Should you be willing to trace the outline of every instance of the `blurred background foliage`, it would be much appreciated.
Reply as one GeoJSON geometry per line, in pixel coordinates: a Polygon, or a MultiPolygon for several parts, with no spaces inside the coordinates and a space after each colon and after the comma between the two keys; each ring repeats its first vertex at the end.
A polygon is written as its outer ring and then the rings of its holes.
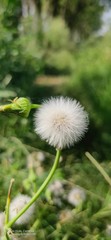
{"type": "MultiPolygon", "coordinates": [[[[41,103],[46,97],[62,95],[72,97],[80,101],[85,107],[89,114],[90,122],[89,130],[85,138],[71,150],[65,150],[58,170],[53,181],[62,181],[62,185],[65,193],[56,198],[52,190],[47,191],[37,203],[37,219],[34,226],[34,231],[38,234],[37,240],[49,239],[62,240],[82,239],[89,240],[97,239],[106,240],[111,238],[111,223],[110,210],[111,192],[107,185],[97,171],[88,161],[83,155],[86,150],[91,152],[101,163],[111,177],[111,166],[110,162],[111,150],[111,113],[110,109],[111,103],[111,30],[109,25],[109,31],[103,33],[102,28],[104,23],[103,15],[111,9],[111,1],[89,0],[55,0],[15,0],[4,0],[0,2],[0,105],[4,104],[18,96],[28,97],[34,103],[41,103]],[[86,201],[77,206],[73,206],[66,200],[70,190],[77,186],[83,189],[86,195],[86,201]]],[[[34,132],[33,123],[33,113],[32,111],[28,120],[13,114],[0,113],[0,211],[4,211],[9,182],[12,176],[15,178],[15,184],[12,195],[13,198],[18,192],[29,194],[31,196],[41,183],[47,174],[54,158],[54,150],[39,139],[34,132]]]]}

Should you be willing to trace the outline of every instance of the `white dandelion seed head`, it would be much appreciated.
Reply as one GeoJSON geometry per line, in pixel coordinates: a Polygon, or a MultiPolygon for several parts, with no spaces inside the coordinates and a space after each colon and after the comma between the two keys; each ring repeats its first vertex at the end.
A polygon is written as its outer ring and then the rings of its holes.
{"type": "Polygon", "coordinates": [[[86,195],[84,191],[84,190],[79,187],[74,187],[69,193],[67,199],[70,204],[76,207],[76,206],[80,205],[84,200],[85,202],[86,196],[86,195]]]}
{"type": "Polygon", "coordinates": [[[40,162],[44,162],[45,158],[45,154],[43,152],[39,151],[37,153],[37,158],[40,162]]]}
{"type": "Polygon", "coordinates": [[[45,140],[51,145],[59,149],[61,149],[72,146],[75,142],[79,141],[87,130],[88,128],[88,115],[84,109],[80,104],[80,103],[75,100],[74,100],[70,98],[59,97],[55,98],[52,98],[44,102],[41,106],[36,112],[35,115],[35,132],[40,135],[40,137],[44,140],[45,140]]]}
{"type": "Polygon", "coordinates": [[[62,181],[60,180],[55,180],[54,182],[49,185],[47,189],[48,191],[51,195],[52,201],[55,205],[60,206],[62,205],[62,199],[64,196],[64,186],[62,181]]]}
{"type": "Polygon", "coordinates": [[[4,212],[0,212],[0,236],[1,236],[3,232],[3,228],[5,223],[5,213],[4,212]]]}
{"type": "Polygon", "coordinates": [[[107,236],[111,236],[111,224],[108,224],[106,227],[106,234],[107,236]]]}
{"type": "Polygon", "coordinates": [[[68,222],[66,221],[71,221],[73,218],[73,214],[71,210],[69,209],[64,209],[66,210],[62,210],[59,215],[60,222],[63,223],[68,222]]]}
{"type": "MultiPolygon", "coordinates": [[[[14,218],[18,213],[31,199],[32,198],[26,195],[20,194],[18,195],[11,201],[9,215],[10,220],[14,218]]],[[[15,222],[16,225],[27,224],[30,220],[31,219],[33,214],[34,214],[35,204],[34,204],[32,205],[31,205],[29,209],[15,222]]]]}
{"type": "Polygon", "coordinates": [[[49,185],[48,190],[56,197],[62,196],[64,193],[63,183],[59,180],[55,180],[54,182],[49,185]]]}

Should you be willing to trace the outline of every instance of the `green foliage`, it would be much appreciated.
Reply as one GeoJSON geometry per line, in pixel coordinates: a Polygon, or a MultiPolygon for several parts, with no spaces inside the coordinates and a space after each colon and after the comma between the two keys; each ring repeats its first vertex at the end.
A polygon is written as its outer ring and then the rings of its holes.
{"type": "MultiPolygon", "coordinates": [[[[75,161],[73,155],[69,156],[64,167],[64,160],[61,161],[60,167],[51,183],[56,180],[64,182],[64,195],[59,195],[59,201],[61,198],[61,204],[59,207],[58,202],[54,203],[53,195],[51,201],[48,202],[47,195],[43,194],[41,198],[37,202],[37,209],[34,217],[35,221],[31,230],[32,232],[36,233],[36,238],[40,240],[45,238],[50,239],[64,239],[64,237],[67,239],[90,239],[91,235],[95,239],[101,239],[103,236],[106,240],[106,233],[107,223],[111,224],[110,223],[111,219],[110,214],[110,205],[111,195],[109,187],[95,168],[85,159],[83,159],[84,163],[79,159],[75,161]],[[81,186],[85,192],[86,196],[85,202],[81,205],[75,207],[68,203],[67,198],[69,191],[76,186],[81,186]],[[95,187],[98,181],[98,185],[95,189],[95,187]]],[[[7,158],[9,154],[8,152],[4,157],[2,155],[2,160],[0,164],[0,182],[1,186],[0,191],[1,198],[0,199],[0,209],[4,212],[5,202],[6,198],[8,189],[9,182],[12,177],[16,179],[13,187],[12,198],[17,195],[18,191],[33,196],[33,194],[43,181],[47,174],[46,169],[49,169],[49,165],[52,166],[53,156],[45,154],[45,162],[40,162],[39,158],[38,151],[30,153],[27,151],[22,143],[16,139],[12,139],[10,143],[8,138],[6,144],[8,149],[9,148],[8,144],[10,144],[10,151],[13,146],[13,153],[17,143],[17,146],[19,155],[14,156],[7,158]],[[47,160],[48,167],[46,167],[46,162],[47,160]],[[4,189],[4,195],[2,190],[2,189],[4,189]],[[22,155],[20,157],[20,151],[22,155]]],[[[110,173],[110,164],[104,164],[104,168],[110,173]]],[[[23,230],[28,228],[28,229],[32,226],[29,224],[28,226],[24,226],[23,230]]],[[[12,229],[18,230],[17,226],[12,229]]]]}
{"type": "MultiPolygon", "coordinates": [[[[91,150],[96,158],[102,161],[102,166],[111,177],[110,153],[111,137],[111,116],[110,112],[111,98],[111,49],[110,34],[102,38],[97,37],[92,39],[91,35],[100,25],[100,18],[103,8],[99,4],[99,0],[75,1],[62,0],[52,1],[35,1],[36,12],[35,16],[22,17],[21,1],[11,1],[5,0],[0,3],[0,104],[7,103],[9,99],[17,96],[24,97],[29,97],[34,103],[40,102],[47,96],[64,94],[79,99],[89,113],[90,121],[89,131],[85,140],[70,150],[64,150],[59,168],[52,181],[58,180],[63,182],[64,190],[64,194],[60,198],[61,205],[55,203],[53,194],[45,191],[41,198],[36,202],[35,220],[34,225],[22,226],[23,228],[28,229],[32,228],[36,234],[35,239],[40,240],[52,239],[59,240],[106,240],[110,239],[111,209],[110,205],[111,199],[111,192],[107,184],[99,173],[84,156],[84,149],[91,150]],[[37,85],[38,76],[43,74],[56,75],[56,84],[58,80],[57,76],[67,75],[68,82],[53,87],[44,85],[42,86],[37,85]],[[68,192],[76,186],[80,186],[85,192],[86,198],[82,205],[76,207],[71,205],[67,200],[68,192]],[[90,37],[88,41],[82,42],[82,40],[90,37]],[[74,42],[75,38],[80,45],[74,42]]],[[[12,198],[16,196],[19,192],[33,196],[47,175],[52,164],[54,156],[48,153],[55,151],[44,143],[34,134],[32,115],[27,119],[14,114],[8,114],[4,113],[0,113],[0,211],[4,211],[9,184],[11,177],[15,178],[15,182],[12,191],[12,198]],[[38,156],[38,149],[45,149],[45,159],[42,163],[38,156]]]]}
{"type": "Polygon", "coordinates": [[[48,20],[48,24],[47,29],[48,30],[44,31],[44,44],[55,50],[59,50],[61,47],[61,49],[68,48],[69,44],[69,31],[64,21],[61,17],[56,17],[55,19],[51,18],[48,20]]]}
{"type": "Polygon", "coordinates": [[[66,0],[59,0],[55,1],[53,0],[49,0],[49,7],[52,14],[54,16],[62,15],[65,20],[67,25],[71,31],[71,32],[75,32],[77,31],[79,35],[79,37],[83,39],[88,37],[91,33],[99,28],[101,24],[100,17],[103,10],[103,6],[101,6],[99,0],[94,1],[92,0],[88,0],[84,1],[78,0],[75,1],[71,0],[70,1],[66,0]]]}
{"type": "Polygon", "coordinates": [[[58,74],[69,74],[71,72],[73,65],[73,58],[71,53],[67,50],[61,50],[57,51],[54,51],[50,52],[49,50],[49,52],[45,63],[48,70],[49,67],[49,69],[53,69],[53,73],[54,71],[55,75],[58,74]]]}
{"type": "Polygon", "coordinates": [[[108,146],[110,145],[111,139],[110,137],[111,133],[110,123],[111,121],[110,107],[111,103],[111,69],[110,65],[111,59],[110,54],[111,56],[110,45],[111,47],[110,40],[110,35],[108,35],[102,39],[100,38],[95,42],[92,40],[89,44],[84,45],[80,48],[79,53],[77,52],[74,57],[74,70],[71,79],[67,84],[66,93],[70,94],[70,96],[74,97],[80,100],[86,107],[89,113],[91,121],[90,126],[90,130],[92,133],[90,141],[93,142],[94,151],[98,151],[100,153],[104,154],[108,157],[110,150],[110,148],[108,153],[108,146]],[[93,129],[96,129],[97,136],[93,135],[93,129]],[[100,146],[104,146],[103,148],[100,146]]]}
{"type": "Polygon", "coordinates": [[[20,17],[22,15],[15,17],[16,13],[17,13],[21,12],[20,3],[18,0],[18,5],[15,5],[13,1],[11,1],[6,4],[0,13],[0,27],[1,31],[0,40],[0,53],[1,51],[0,58],[0,88],[3,92],[0,97],[4,98],[5,97],[7,96],[12,97],[18,94],[22,95],[26,94],[27,95],[32,94],[29,89],[33,87],[35,77],[36,77],[39,72],[41,71],[42,65],[41,59],[30,54],[26,52],[26,47],[24,48],[23,42],[24,36],[22,37],[19,31],[20,17]],[[16,88],[16,93],[14,93],[14,92],[16,88]],[[29,87],[30,84],[30,88],[29,87]]]}

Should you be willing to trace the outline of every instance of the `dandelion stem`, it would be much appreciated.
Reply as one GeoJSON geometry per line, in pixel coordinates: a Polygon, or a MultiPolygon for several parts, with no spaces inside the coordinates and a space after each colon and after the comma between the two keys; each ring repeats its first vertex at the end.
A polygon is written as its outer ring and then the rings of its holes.
{"type": "Polygon", "coordinates": [[[96,160],[89,152],[86,152],[85,154],[86,156],[93,164],[99,171],[107,182],[108,182],[108,183],[111,187],[111,179],[104,169],[103,168],[96,160]]]}
{"type": "Polygon", "coordinates": [[[31,109],[41,108],[40,107],[42,106],[38,104],[31,104],[31,109]]]}
{"type": "Polygon", "coordinates": [[[43,183],[35,194],[29,202],[30,203],[27,203],[23,209],[10,221],[8,222],[7,227],[8,228],[12,226],[20,216],[24,214],[29,207],[35,202],[46,187],[52,178],[55,172],[58,165],[61,154],[61,151],[59,150],[57,150],[55,160],[53,165],[49,173],[49,174],[43,183]]]}
{"type": "Polygon", "coordinates": [[[6,104],[8,105],[4,105],[0,106],[0,112],[3,112],[7,110],[10,110],[10,105],[12,104],[6,104]]]}

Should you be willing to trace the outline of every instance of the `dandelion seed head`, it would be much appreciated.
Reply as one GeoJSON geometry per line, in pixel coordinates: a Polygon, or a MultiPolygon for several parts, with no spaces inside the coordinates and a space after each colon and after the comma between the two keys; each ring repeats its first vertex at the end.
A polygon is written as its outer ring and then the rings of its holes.
{"type": "MultiPolygon", "coordinates": [[[[9,214],[10,220],[16,216],[21,209],[22,211],[23,207],[32,199],[29,196],[21,194],[18,195],[11,201],[9,214]]],[[[31,205],[29,209],[14,223],[17,225],[27,224],[30,220],[33,214],[34,214],[35,204],[31,205]]]]}
{"type": "Polygon", "coordinates": [[[62,196],[64,194],[64,190],[62,181],[58,180],[55,180],[54,182],[49,185],[48,189],[55,197],[62,196]]]}
{"type": "Polygon", "coordinates": [[[76,207],[76,206],[80,205],[84,200],[85,202],[86,196],[86,195],[84,191],[84,190],[79,187],[74,187],[69,193],[67,199],[70,204],[76,207]]]}
{"type": "Polygon", "coordinates": [[[37,151],[37,158],[39,161],[40,162],[44,162],[45,160],[45,154],[43,152],[39,151],[38,153],[37,151]]]}
{"type": "Polygon", "coordinates": [[[4,212],[0,212],[0,237],[2,235],[5,222],[5,213],[4,212]]]}
{"type": "Polygon", "coordinates": [[[106,234],[107,236],[111,236],[111,224],[108,224],[106,227],[106,234]]]}
{"type": "Polygon", "coordinates": [[[59,180],[56,180],[52,183],[49,185],[47,189],[50,194],[51,194],[51,198],[53,203],[58,206],[62,206],[62,199],[64,196],[64,186],[62,181],[58,179],[59,180]]]}
{"type": "Polygon", "coordinates": [[[60,222],[63,223],[70,221],[74,220],[73,219],[73,214],[71,210],[69,209],[64,209],[66,210],[62,210],[59,215],[60,222]]]}
{"type": "Polygon", "coordinates": [[[59,97],[57,98],[52,98],[44,102],[38,110],[36,111],[35,116],[35,132],[40,135],[40,137],[44,140],[45,140],[51,145],[59,149],[61,149],[72,146],[75,142],[79,141],[87,130],[88,126],[88,115],[84,110],[84,109],[80,104],[80,103],[75,100],[69,98],[59,97]]]}

